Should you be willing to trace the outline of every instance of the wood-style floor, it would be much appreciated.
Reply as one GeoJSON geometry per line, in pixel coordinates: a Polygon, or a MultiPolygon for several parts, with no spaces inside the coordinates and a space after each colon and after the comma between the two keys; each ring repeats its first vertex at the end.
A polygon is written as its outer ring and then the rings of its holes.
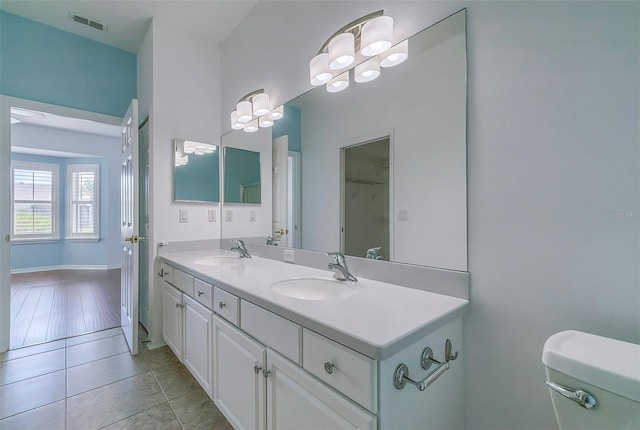
{"type": "Polygon", "coordinates": [[[11,275],[11,315],[10,348],[13,349],[120,326],[120,269],[112,270],[62,270],[11,275]]]}

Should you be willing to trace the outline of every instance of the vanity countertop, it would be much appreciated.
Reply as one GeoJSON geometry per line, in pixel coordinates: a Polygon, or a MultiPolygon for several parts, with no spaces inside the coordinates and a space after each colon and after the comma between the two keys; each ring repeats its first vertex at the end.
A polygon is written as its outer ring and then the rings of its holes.
{"type": "Polygon", "coordinates": [[[168,263],[220,288],[345,345],[367,356],[378,359],[386,359],[462,313],[469,304],[467,300],[358,277],[359,281],[352,284],[358,293],[347,297],[325,300],[305,300],[284,296],[272,291],[271,286],[277,282],[292,278],[311,277],[331,278],[334,272],[257,257],[242,260],[225,258],[213,265],[194,264],[194,260],[219,255],[231,255],[231,251],[218,249],[205,251],[167,253],[159,257],[168,263]]]}

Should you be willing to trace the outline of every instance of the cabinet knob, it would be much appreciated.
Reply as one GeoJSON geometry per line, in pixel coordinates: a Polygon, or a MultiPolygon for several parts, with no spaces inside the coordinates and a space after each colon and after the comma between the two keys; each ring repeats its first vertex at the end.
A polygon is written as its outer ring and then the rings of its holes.
{"type": "Polygon", "coordinates": [[[262,367],[257,366],[259,365],[254,365],[254,372],[256,375],[260,375],[259,374],[262,369],[262,367]]]}
{"type": "Polygon", "coordinates": [[[325,362],[324,365],[324,369],[327,373],[331,375],[335,366],[333,363],[329,362],[325,362]]]}
{"type": "Polygon", "coordinates": [[[202,291],[198,291],[198,295],[199,297],[203,295],[205,293],[202,291]]]}
{"type": "Polygon", "coordinates": [[[220,301],[219,304],[218,303],[220,309],[222,309],[227,305],[224,302],[220,301]]]}

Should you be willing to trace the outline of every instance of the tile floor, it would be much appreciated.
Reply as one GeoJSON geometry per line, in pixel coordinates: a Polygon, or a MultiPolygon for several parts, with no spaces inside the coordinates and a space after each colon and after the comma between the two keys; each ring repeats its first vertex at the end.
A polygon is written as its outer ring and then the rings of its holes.
{"type": "Polygon", "coordinates": [[[232,428],[189,372],[167,346],[149,351],[143,344],[146,334],[142,328],[140,332],[141,342],[140,354],[131,357],[119,326],[113,329],[9,351],[0,355],[0,430],[45,429],[49,430],[136,429],[209,429],[231,430],[232,428]]]}

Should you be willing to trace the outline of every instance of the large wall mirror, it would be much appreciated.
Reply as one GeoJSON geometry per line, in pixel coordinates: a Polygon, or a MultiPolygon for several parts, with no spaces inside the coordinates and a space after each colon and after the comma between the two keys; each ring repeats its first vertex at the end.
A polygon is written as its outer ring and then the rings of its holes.
{"type": "MultiPolygon", "coordinates": [[[[277,245],[321,251],[342,251],[347,255],[458,270],[467,271],[466,114],[466,14],[464,9],[409,38],[409,57],[403,64],[384,70],[376,80],[365,83],[353,83],[341,93],[329,94],[322,85],[284,104],[284,118],[272,128],[272,211],[271,228],[251,237],[275,236],[277,245]]],[[[238,229],[231,236],[223,224],[223,237],[237,237],[238,229]]],[[[228,136],[244,132],[236,131],[223,136],[223,145],[228,136]]]]}
{"type": "Polygon", "coordinates": [[[220,176],[219,147],[215,145],[183,139],[174,139],[174,200],[178,202],[204,202],[208,203],[219,202],[220,184],[220,176]]]}
{"type": "Polygon", "coordinates": [[[261,203],[261,185],[260,156],[259,152],[229,147],[224,147],[224,203],[251,203],[256,204],[261,203]]]}

